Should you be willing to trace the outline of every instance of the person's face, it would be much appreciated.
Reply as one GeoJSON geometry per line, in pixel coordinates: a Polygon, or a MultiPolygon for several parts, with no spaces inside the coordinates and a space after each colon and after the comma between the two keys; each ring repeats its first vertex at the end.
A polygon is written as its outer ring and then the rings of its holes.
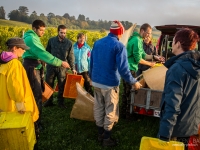
{"type": "Polygon", "coordinates": [[[80,37],[78,39],[78,43],[80,44],[84,44],[85,40],[85,36],[80,37]]]}
{"type": "Polygon", "coordinates": [[[143,39],[145,39],[149,37],[151,37],[152,31],[152,29],[151,28],[147,28],[145,32],[143,29],[142,35],[143,39]]]}
{"type": "Polygon", "coordinates": [[[22,57],[22,56],[25,51],[24,49],[20,48],[19,48],[15,46],[15,47],[12,48],[14,49],[10,50],[18,57],[22,57]]]}
{"type": "Polygon", "coordinates": [[[38,36],[41,37],[44,35],[45,31],[45,27],[39,27],[39,29],[33,28],[33,29],[38,36]]]}
{"type": "Polygon", "coordinates": [[[151,40],[151,37],[150,36],[146,38],[145,37],[144,42],[147,44],[149,44],[151,40]]]}
{"type": "Polygon", "coordinates": [[[58,33],[58,35],[60,39],[64,39],[66,36],[66,31],[68,30],[64,29],[60,29],[58,33]]]}
{"type": "Polygon", "coordinates": [[[25,50],[21,48],[18,48],[18,57],[22,57],[23,53],[24,55],[25,50]]]}

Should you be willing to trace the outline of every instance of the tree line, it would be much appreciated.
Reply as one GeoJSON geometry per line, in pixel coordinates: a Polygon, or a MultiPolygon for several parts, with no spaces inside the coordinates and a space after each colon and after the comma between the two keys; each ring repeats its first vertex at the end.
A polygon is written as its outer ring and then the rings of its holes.
{"type": "MultiPolygon", "coordinates": [[[[89,17],[86,17],[82,14],[78,14],[80,15],[76,18],[75,16],[71,16],[67,13],[66,12],[63,16],[57,15],[51,12],[49,13],[45,16],[44,13],[42,13],[38,15],[36,11],[33,11],[29,16],[29,9],[25,6],[19,6],[19,8],[15,10],[10,11],[7,16],[8,16],[9,20],[11,20],[23,22],[30,24],[35,20],[38,19],[43,20],[47,26],[56,27],[61,24],[63,24],[67,26],[67,28],[72,29],[99,29],[103,31],[104,32],[105,30],[109,30],[111,22],[112,21],[103,20],[99,19],[98,21],[90,20],[89,17]]],[[[5,19],[6,13],[3,6],[1,6],[0,9],[0,19],[5,19]]],[[[126,30],[134,24],[128,21],[121,21],[125,28],[126,30]]]]}

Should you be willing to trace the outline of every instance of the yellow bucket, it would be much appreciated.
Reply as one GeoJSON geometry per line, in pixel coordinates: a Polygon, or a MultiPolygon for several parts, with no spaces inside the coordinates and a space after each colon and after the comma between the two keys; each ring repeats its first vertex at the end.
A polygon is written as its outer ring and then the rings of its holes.
{"type": "Polygon", "coordinates": [[[140,145],[140,150],[184,150],[184,144],[182,142],[172,141],[168,142],[167,145],[163,145],[159,144],[159,139],[155,138],[147,137],[142,137],[140,145]]]}

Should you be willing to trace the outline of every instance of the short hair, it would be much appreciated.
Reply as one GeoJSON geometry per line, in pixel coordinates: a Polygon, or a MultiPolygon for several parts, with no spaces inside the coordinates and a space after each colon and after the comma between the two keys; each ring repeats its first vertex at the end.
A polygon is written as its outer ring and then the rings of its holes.
{"type": "Polygon", "coordinates": [[[59,33],[60,29],[64,29],[68,28],[64,25],[59,25],[57,29],[59,33]]]}
{"type": "Polygon", "coordinates": [[[77,38],[77,40],[82,37],[86,35],[83,33],[78,33],[77,38]]]}
{"type": "Polygon", "coordinates": [[[152,29],[152,27],[147,23],[143,24],[140,28],[140,32],[142,30],[146,31],[148,28],[152,29]]]}
{"type": "Polygon", "coordinates": [[[39,29],[41,27],[45,27],[45,23],[41,20],[35,20],[34,22],[33,20],[32,27],[33,27],[37,29],[39,29]]]}
{"type": "Polygon", "coordinates": [[[175,45],[178,42],[180,42],[181,46],[184,51],[193,50],[195,49],[196,45],[199,40],[199,36],[198,35],[194,30],[187,28],[183,28],[181,29],[175,33],[174,39],[175,45]]]}

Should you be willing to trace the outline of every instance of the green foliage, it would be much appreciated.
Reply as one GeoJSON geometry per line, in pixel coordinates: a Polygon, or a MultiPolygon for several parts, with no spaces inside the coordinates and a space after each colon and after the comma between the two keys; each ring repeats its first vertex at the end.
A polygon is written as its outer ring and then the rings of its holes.
{"type": "MultiPolygon", "coordinates": [[[[9,38],[14,37],[23,37],[23,33],[32,28],[28,27],[18,27],[4,26],[0,26],[0,50],[6,50],[6,46],[5,43],[9,38]]],[[[87,41],[86,41],[88,45],[92,48],[95,41],[107,35],[106,34],[104,31],[103,33],[98,31],[80,30],[67,30],[67,34],[66,37],[72,41],[74,44],[77,40],[77,36],[79,32],[81,32],[85,33],[87,37],[87,41]]],[[[46,47],[48,40],[52,37],[57,35],[57,28],[53,27],[49,27],[47,28],[46,28],[44,36],[40,39],[45,48],[46,47]]]]}

